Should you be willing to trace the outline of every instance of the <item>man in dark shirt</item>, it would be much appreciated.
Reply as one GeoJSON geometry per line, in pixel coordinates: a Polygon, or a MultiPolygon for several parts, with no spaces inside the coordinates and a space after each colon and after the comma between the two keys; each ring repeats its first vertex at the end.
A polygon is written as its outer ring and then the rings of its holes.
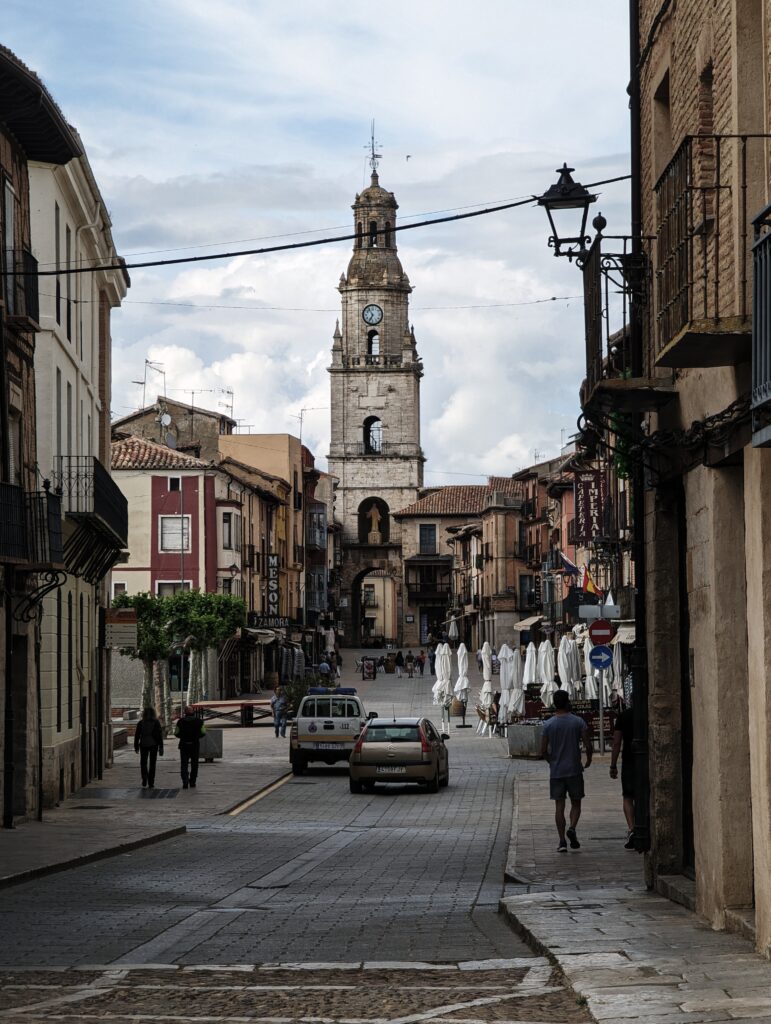
{"type": "Polygon", "coordinates": [[[198,770],[200,739],[205,733],[205,726],[202,718],[198,717],[192,708],[186,707],[183,715],[177,722],[175,729],[175,735],[179,740],[180,766],[183,789],[196,788],[198,770]]]}
{"type": "Polygon", "coordinates": [[[593,751],[590,733],[584,720],[570,712],[568,693],[558,689],[553,696],[555,714],[544,724],[540,755],[548,761],[550,766],[550,796],[555,802],[555,821],[559,837],[558,853],[567,852],[566,837],[572,849],[580,848],[576,828],[581,812],[581,804],[584,794],[583,770],[591,765],[593,751]],[[567,796],[571,797],[570,825],[566,831],[565,805],[567,796]],[[581,761],[581,748],[582,742],[586,753],[585,767],[581,761]]]}
{"type": "Polygon", "coordinates": [[[613,736],[613,744],[611,754],[610,777],[615,780],[618,776],[617,764],[620,752],[622,762],[621,777],[623,809],[628,829],[628,835],[624,848],[630,850],[635,849],[633,837],[635,818],[635,768],[632,748],[634,732],[634,721],[632,708],[627,708],[616,718],[613,736]]]}

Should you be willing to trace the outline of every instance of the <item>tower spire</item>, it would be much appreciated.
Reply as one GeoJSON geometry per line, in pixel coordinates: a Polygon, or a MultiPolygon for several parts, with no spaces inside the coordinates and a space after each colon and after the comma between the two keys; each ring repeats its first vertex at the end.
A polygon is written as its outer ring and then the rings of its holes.
{"type": "Polygon", "coordinates": [[[377,152],[379,144],[375,138],[375,122],[372,118],[371,125],[371,133],[370,142],[366,148],[370,152],[369,161],[372,173],[372,184],[378,184],[378,170],[379,162],[382,158],[382,154],[377,152]]]}

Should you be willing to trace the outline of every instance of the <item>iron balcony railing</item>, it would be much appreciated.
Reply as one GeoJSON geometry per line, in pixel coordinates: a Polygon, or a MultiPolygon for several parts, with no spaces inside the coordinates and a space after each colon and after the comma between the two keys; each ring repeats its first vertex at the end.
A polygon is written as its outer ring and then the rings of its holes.
{"type": "Polygon", "coordinates": [[[402,357],[398,355],[377,354],[377,355],[366,354],[350,356],[346,361],[346,365],[351,366],[398,366],[402,364],[402,357]]]}
{"type": "Polygon", "coordinates": [[[64,559],[62,546],[61,503],[58,495],[47,492],[26,492],[19,486],[7,483],[0,483],[0,561],[24,566],[28,568],[62,566],[64,559]]]}
{"type": "Polygon", "coordinates": [[[771,445],[771,204],[754,219],[753,274],[752,368],[752,387],[751,398],[753,447],[765,447],[771,445]]]}
{"type": "Polygon", "coordinates": [[[362,442],[347,445],[345,451],[346,456],[357,456],[355,455],[380,457],[384,456],[391,457],[415,454],[415,446],[410,444],[394,442],[394,443],[384,441],[376,445],[362,442]]]}
{"type": "Polygon", "coordinates": [[[449,595],[451,591],[451,584],[447,583],[424,581],[413,581],[407,580],[407,589],[410,594],[418,596],[442,596],[449,595]]]}
{"type": "Polygon", "coordinates": [[[736,317],[739,322],[748,321],[750,310],[751,211],[759,206],[763,196],[764,167],[770,135],[751,134],[741,135],[698,134],[686,137],[656,183],[655,297],[656,353],[660,353],[690,321],[736,317]]]}
{"type": "Polygon", "coordinates": [[[127,500],[99,460],[93,456],[57,456],[55,460],[54,479],[56,491],[61,495],[63,512],[70,518],[84,520],[95,519],[110,532],[117,547],[125,547],[128,539],[128,509],[127,500]]]}

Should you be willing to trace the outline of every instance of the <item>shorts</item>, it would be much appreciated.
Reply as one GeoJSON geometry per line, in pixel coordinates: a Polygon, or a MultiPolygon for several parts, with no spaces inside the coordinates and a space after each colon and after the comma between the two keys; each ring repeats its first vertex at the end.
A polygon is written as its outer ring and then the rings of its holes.
{"type": "Polygon", "coordinates": [[[635,799],[635,776],[634,763],[627,764],[622,761],[621,772],[622,797],[626,798],[635,799]]]}
{"type": "Polygon", "coordinates": [[[566,796],[570,797],[571,801],[582,800],[585,795],[583,773],[572,777],[550,778],[550,796],[552,800],[564,800],[566,796]]]}

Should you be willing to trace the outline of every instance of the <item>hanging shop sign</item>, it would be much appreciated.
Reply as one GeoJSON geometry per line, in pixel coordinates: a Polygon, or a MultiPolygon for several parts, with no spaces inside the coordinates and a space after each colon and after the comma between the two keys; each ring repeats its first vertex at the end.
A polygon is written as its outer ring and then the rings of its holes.
{"type": "Polygon", "coordinates": [[[126,608],[108,609],[104,612],[105,621],[105,647],[110,648],[136,648],[137,643],[138,618],[136,609],[126,608]]]}
{"type": "Polygon", "coordinates": [[[274,553],[268,553],[267,558],[267,614],[271,617],[278,617],[280,614],[280,597],[279,580],[280,562],[279,555],[274,553]]]}
{"type": "Polygon", "coordinates": [[[605,474],[600,470],[593,469],[582,471],[577,471],[574,475],[575,505],[575,538],[577,543],[589,544],[594,538],[603,535],[602,520],[606,499],[606,489],[605,474]]]}

